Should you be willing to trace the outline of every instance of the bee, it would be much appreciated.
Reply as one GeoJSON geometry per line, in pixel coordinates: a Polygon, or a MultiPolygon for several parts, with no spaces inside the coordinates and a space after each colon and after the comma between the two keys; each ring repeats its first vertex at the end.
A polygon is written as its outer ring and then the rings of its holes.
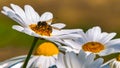
{"type": "Polygon", "coordinates": [[[61,30],[61,28],[62,28],[66,25],[61,23],[51,24],[53,19],[53,14],[49,12],[46,12],[42,14],[39,21],[36,25],[32,25],[30,26],[32,30],[41,35],[50,36],[53,30],[61,30]]]}
{"type": "Polygon", "coordinates": [[[53,19],[46,21],[39,21],[37,24],[38,27],[44,27],[44,30],[46,28],[47,29],[51,31],[53,30],[51,29],[62,30],[54,25],[56,24],[52,25],[48,23],[53,21],[51,20],[53,19]]]}

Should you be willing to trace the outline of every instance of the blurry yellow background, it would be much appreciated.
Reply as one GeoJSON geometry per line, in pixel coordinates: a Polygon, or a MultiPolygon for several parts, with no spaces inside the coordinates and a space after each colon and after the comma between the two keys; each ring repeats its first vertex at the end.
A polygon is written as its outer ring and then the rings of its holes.
{"type": "MultiPolygon", "coordinates": [[[[31,5],[39,14],[41,14],[47,11],[49,11],[53,13],[54,15],[54,23],[58,22],[62,22],[66,24],[68,26],[65,28],[81,28],[85,30],[86,30],[94,26],[99,26],[104,30],[102,31],[113,32],[117,32],[117,37],[120,37],[120,0],[0,0],[0,10],[2,10],[2,7],[5,6],[10,6],[11,2],[12,3],[16,4],[22,7],[27,4],[31,5]]],[[[18,31],[11,29],[12,25],[18,24],[17,23],[6,16],[0,13],[0,61],[16,56],[20,55],[27,54],[28,51],[31,45],[33,39],[34,38],[23,33],[18,32],[18,31]]]]}

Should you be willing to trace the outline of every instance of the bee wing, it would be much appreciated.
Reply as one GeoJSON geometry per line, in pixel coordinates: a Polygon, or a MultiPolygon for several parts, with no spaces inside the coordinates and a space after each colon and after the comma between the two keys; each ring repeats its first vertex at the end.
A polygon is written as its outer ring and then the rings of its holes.
{"type": "Polygon", "coordinates": [[[45,21],[50,25],[52,21],[53,17],[53,14],[50,12],[46,12],[42,14],[40,18],[40,21],[45,21]]]}
{"type": "Polygon", "coordinates": [[[62,23],[58,23],[50,25],[55,29],[59,29],[59,30],[65,27],[66,25],[62,23]]]}

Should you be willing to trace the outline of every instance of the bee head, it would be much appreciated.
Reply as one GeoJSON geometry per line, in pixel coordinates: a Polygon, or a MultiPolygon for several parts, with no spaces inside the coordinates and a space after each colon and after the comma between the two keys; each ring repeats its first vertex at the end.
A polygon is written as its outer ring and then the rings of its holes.
{"type": "Polygon", "coordinates": [[[43,26],[48,24],[44,21],[40,21],[40,23],[39,21],[37,25],[39,26],[43,25],[43,26]]]}

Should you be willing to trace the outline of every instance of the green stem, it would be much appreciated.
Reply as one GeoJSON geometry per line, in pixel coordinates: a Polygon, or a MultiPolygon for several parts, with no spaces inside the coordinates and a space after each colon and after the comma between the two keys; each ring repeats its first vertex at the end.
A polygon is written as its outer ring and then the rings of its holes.
{"type": "Polygon", "coordinates": [[[24,63],[22,68],[26,68],[26,67],[31,56],[36,44],[38,40],[38,38],[36,36],[33,41],[32,45],[30,49],[26,59],[24,63]]]}

